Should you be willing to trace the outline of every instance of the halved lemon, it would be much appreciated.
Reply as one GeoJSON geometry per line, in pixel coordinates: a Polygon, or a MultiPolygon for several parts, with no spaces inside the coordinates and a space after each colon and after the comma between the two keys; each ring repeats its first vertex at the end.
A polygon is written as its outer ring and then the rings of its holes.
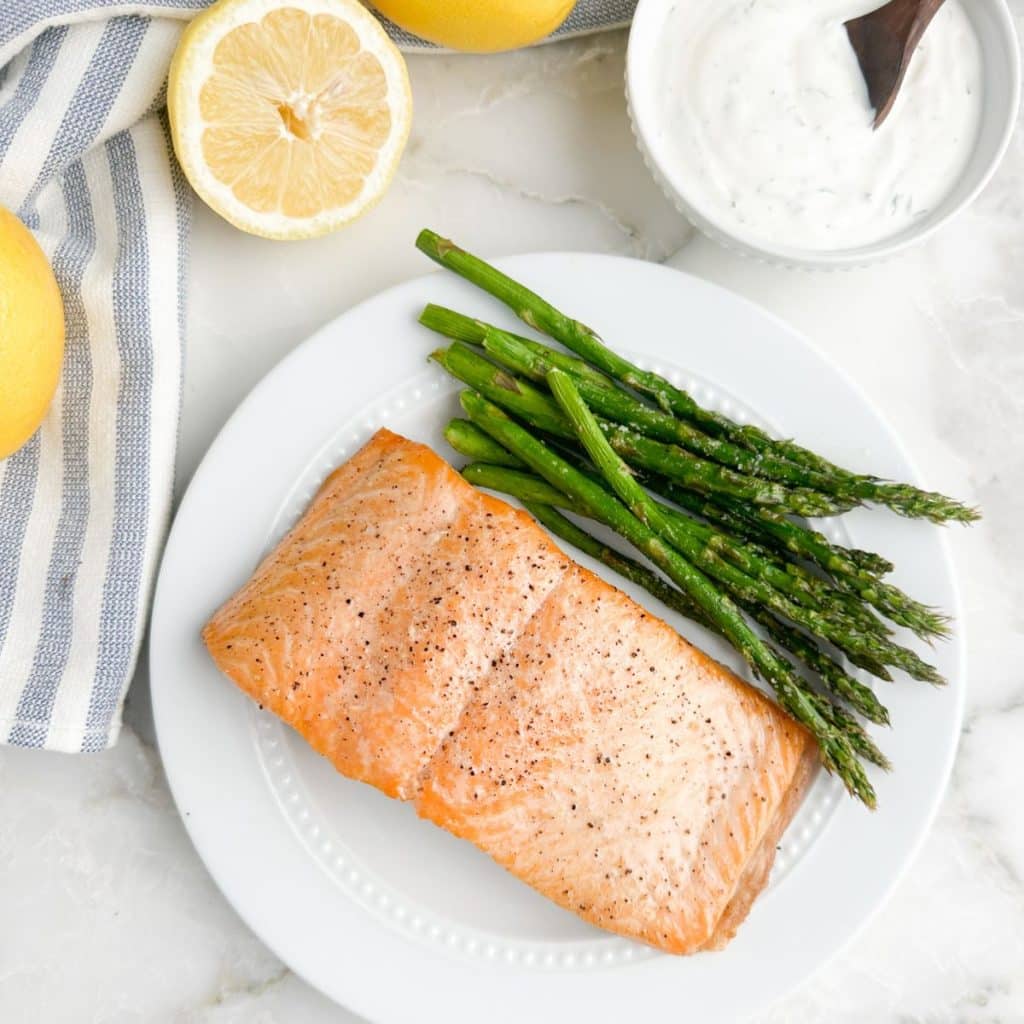
{"type": "Polygon", "coordinates": [[[168,107],[174,148],[188,180],[203,200],[223,217],[245,231],[271,238],[303,238],[329,233],[363,213],[384,194],[397,166],[411,126],[412,102],[405,62],[378,22],[357,0],[220,0],[187,26],[174,57],[168,81],[168,107]]]}

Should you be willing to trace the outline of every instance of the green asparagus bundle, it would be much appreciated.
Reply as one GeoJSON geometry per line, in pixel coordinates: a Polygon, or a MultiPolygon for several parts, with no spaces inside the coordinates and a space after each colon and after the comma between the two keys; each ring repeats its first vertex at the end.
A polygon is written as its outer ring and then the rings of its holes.
{"type": "MultiPolygon", "coordinates": [[[[597,415],[626,426],[647,437],[679,446],[697,455],[745,474],[759,476],[790,486],[824,490],[828,483],[825,476],[768,453],[760,455],[730,442],[704,433],[687,422],[636,399],[609,380],[595,380],[577,369],[580,361],[557,359],[555,350],[526,344],[526,340],[484,323],[480,339],[482,348],[500,364],[531,381],[543,383],[550,369],[561,369],[571,374],[583,398],[597,415]]],[[[436,315],[437,307],[427,307],[420,319],[428,327],[436,315]]]]}
{"type": "Polygon", "coordinates": [[[720,414],[703,408],[690,395],[657,374],[641,369],[608,348],[594,330],[562,313],[544,299],[484,261],[425,228],[417,238],[416,246],[434,261],[455,272],[506,304],[523,322],[558,341],[597,370],[642,395],[652,398],[663,411],[692,424],[711,437],[721,438],[763,456],[771,456],[802,468],[819,481],[823,490],[843,503],[875,502],[887,506],[904,516],[927,518],[937,522],[952,521],[970,522],[978,518],[978,512],[942,495],[847,470],[790,441],[777,440],[757,428],[738,424],[720,414]]]}
{"type": "MultiPolygon", "coordinates": [[[[742,474],[716,463],[695,456],[678,447],[651,439],[617,423],[602,420],[602,427],[612,445],[626,461],[637,468],[661,475],[702,493],[724,495],[806,516],[829,515],[837,509],[831,497],[804,488],[790,489],[774,482],[742,474]]],[[[453,375],[496,404],[546,433],[569,439],[575,438],[572,426],[549,395],[531,383],[496,365],[462,342],[454,342],[450,347],[433,352],[431,357],[453,375]]]]}
{"type": "MultiPolygon", "coordinates": [[[[484,350],[511,371],[519,372],[535,382],[543,382],[551,368],[559,368],[571,373],[583,399],[598,413],[636,432],[635,436],[611,425],[605,430],[617,451],[635,466],[650,468],[655,464],[665,465],[664,452],[639,442],[644,435],[679,444],[683,448],[747,474],[756,474],[800,487],[788,493],[782,505],[796,514],[824,514],[802,487],[816,478],[785,461],[759,455],[707,436],[669,415],[648,407],[606,381],[602,383],[577,372],[575,359],[557,360],[550,357],[556,353],[542,345],[529,345],[526,340],[436,306],[427,306],[420,321],[438,330],[481,342],[484,350]],[[654,461],[657,454],[663,455],[660,464],[654,461]]],[[[874,574],[852,561],[823,555],[824,567],[841,576],[843,586],[896,622],[923,637],[942,636],[949,630],[947,618],[909,597],[893,586],[876,580],[874,574]]],[[[483,373],[498,377],[501,371],[488,368],[485,360],[472,356],[461,344],[450,349],[452,367],[475,359],[483,373]]],[[[501,378],[507,391],[526,383],[518,378],[501,378]]],[[[821,546],[812,535],[809,545],[812,558],[821,552],[821,546]]],[[[467,383],[478,384],[479,376],[471,380],[465,371],[455,374],[467,383]]],[[[499,404],[509,405],[499,392],[488,395],[499,404]]],[[[783,525],[774,529],[792,537],[795,531],[783,525]]],[[[719,493],[728,508],[728,495],[719,489],[719,493]]],[[[669,479],[668,489],[677,490],[669,479]]]]}
{"type": "MultiPolygon", "coordinates": [[[[657,479],[634,472],[638,480],[651,490],[673,500],[677,505],[707,521],[709,525],[703,530],[670,506],[661,506],[685,528],[699,531],[709,549],[720,554],[739,568],[761,575],[771,585],[810,607],[825,607],[841,618],[847,618],[862,629],[885,636],[891,635],[891,631],[866,604],[857,597],[829,582],[800,563],[785,557],[737,531],[724,532],[709,509],[717,509],[713,499],[708,499],[665,481],[653,482],[657,479]]],[[[559,454],[584,473],[593,477],[597,471],[572,448],[557,442],[551,442],[559,454]]],[[[868,661],[864,666],[883,678],[889,678],[881,664],[868,661]]]]}
{"type": "Polygon", "coordinates": [[[542,525],[687,617],[724,637],[771,687],[780,705],[816,736],[825,766],[870,807],[875,797],[860,760],[888,769],[888,762],[855,716],[888,725],[888,712],[872,691],[842,666],[841,657],[881,679],[891,679],[890,667],[934,683],[944,682],[935,668],[895,641],[885,620],[928,638],[946,635],[949,620],[883,579],[893,568],[881,555],[835,544],[807,523],[790,519],[831,515],[865,502],[884,504],[902,515],[939,521],[972,521],[978,513],[944,496],[847,470],[800,446],[701,407],[688,393],[612,352],[591,329],[570,318],[508,276],[427,230],[416,241],[423,252],[507,304],[523,322],[564,345],[569,352],[433,304],[424,309],[420,322],[452,341],[431,358],[472,389],[460,397],[469,420],[451,420],[444,433],[453,448],[473,461],[462,471],[469,482],[517,497],[542,525]],[[588,533],[562,512],[600,521],[646,556],[664,577],[588,533]]]}

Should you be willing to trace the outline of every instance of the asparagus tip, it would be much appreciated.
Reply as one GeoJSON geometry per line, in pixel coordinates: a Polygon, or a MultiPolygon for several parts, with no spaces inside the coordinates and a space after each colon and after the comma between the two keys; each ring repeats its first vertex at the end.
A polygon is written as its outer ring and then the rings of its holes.
{"type": "Polygon", "coordinates": [[[877,810],[877,797],[873,786],[865,778],[857,780],[854,786],[849,791],[855,796],[871,811],[877,810]]]}
{"type": "Polygon", "coordinates": [[[969,506],[961,505],[959,508],[959,514],[952,516],[953,521],[969,524],[982,520],[983,515],[981,509],[976,506],[969,506]]]}
{"type": "MultiPolygon", "coordinates": [[[[983,519],[980,507],[966,505],[936,494],[934,503],[916,512],[918,517],[927,519],[934,523],[941,525],[952,523],[970,525],[983,519]]],[[[916,513],[911,512],[912,517],[916,513]]],[[[903,511],[894,507],[898,511],[903,511]]]]}
{"type": "Polygon", "coordinates": [[[853,772],[845,772],[840,776],[849,793],[859,800],[871,811],[877,810],[877,798],[874,788],[868,780],[861,766],[857,763],[857,770],[853,772]]]}
{"type": "Polygon", "coordinates": [[[950,616],[931,608],[919,612],[919,621],[914,631],[920,637],[931,643],[936,639],[948,639],[951,631],[952,620],[950,616]]]}

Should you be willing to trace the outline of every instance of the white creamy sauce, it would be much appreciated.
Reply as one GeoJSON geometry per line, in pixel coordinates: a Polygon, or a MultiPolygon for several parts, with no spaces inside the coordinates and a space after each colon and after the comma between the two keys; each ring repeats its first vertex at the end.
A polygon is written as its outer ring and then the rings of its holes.
{"type": "Polygon", "coordinates": [[[982,70],[980,46],[963,8],[953,0],[940,9],[913,58],[894,108],[880,129],[874,131],[867,89],[842,22],[881,5],[875,0],[674,0],[651,67],[662,106],[659,146],[674,168],[685,197],[711,220],[740,237],[817,251],[851,248],[894,236],[937,207],[957,182],[975,145],[982,108],[982,70]]]}

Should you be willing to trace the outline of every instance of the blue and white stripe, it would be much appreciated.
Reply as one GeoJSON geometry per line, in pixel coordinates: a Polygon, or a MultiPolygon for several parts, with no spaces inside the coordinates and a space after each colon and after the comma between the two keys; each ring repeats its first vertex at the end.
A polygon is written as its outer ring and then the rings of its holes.
{"type": "MultiPolygon", "coordinates": [[[[55,269],[65,305],[66,351],[61,383],[46,422],[28,444],[0,465],[0,743],[69,751],[100,751],[118,736],[123,698],[135,666],[160,545],[169,515],[182,385],[185,277],[190,198],[170,151],[164,113],[155,112],[182,23],[211,0],[0,0],[0,203],[15,211],[32,228],[55,269]]],[[[627,22],[636,0],[581,0],[561,35],[627,22]]],[[[396,42],[410,50],[430,47],[389,25],[396,42]]]]}
{"type": "Polygon", "coordinates": [[[66,352],[60,388],[43,427],[23,449],[0,465],[0,742],[70,751],[106,749],[117,737],[123,696],[134,668],[160,542],[168,519],[181,389],[188,194],[169,150],[165,123],[154,113],[183,18],[206,4],[203,0],[179,0],[126,5],[92,0],[37,0],[0,17],[0,200],[31,226],[55,269],[65,304],[66,352]]]}

